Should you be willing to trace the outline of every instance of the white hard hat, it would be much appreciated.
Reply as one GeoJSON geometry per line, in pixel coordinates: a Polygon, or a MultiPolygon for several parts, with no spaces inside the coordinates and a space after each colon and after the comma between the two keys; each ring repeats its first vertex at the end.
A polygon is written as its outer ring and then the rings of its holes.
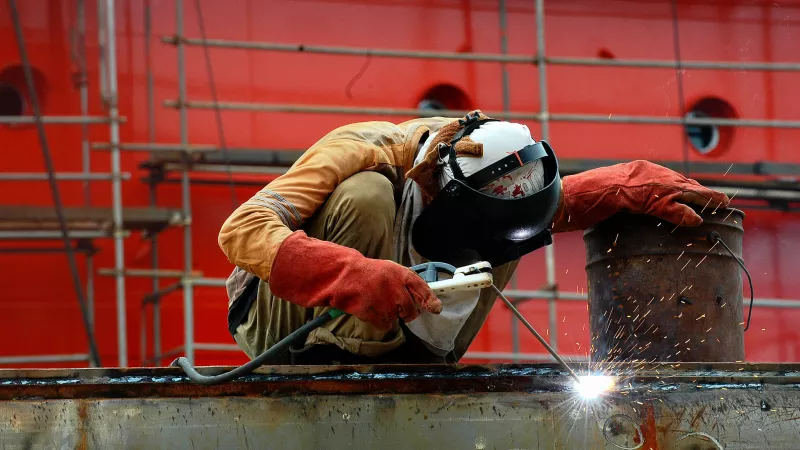
{"type": "MultiPolygon", "coordinates": [[[[523,124],[501,121],[486,122],[471,133],[470,137],[472,141],[483,145],[483,153],[482,157],[468,156],[458,156],[458,163],[465,177],[469,176],[513,153],[537,142],[532,137],[529,128],[523,124]]],[[[544,188],[545,184],[545,174],[542,161],[537,159],[479,188],[480,192],[499,198],[524,198],[544,188]]],[[[452,170],[449,165],[443,163],[439,178],[439,184],[442,189],[453,177],[452,170]]],[[[427,140],[418,154],[416,163],[419,163],[427,152],[428,147],[435,139],[437,133],[433,133],[427,140]]],[[[444,163],[448,157],[444,156],[444,163]]]]}

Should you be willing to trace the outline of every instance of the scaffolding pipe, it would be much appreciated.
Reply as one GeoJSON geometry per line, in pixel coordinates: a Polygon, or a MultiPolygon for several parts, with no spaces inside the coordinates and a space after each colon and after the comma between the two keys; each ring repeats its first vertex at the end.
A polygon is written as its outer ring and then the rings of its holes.
{"type": "MultiPolygon", "coordinates": [[[[80,106],[81,116],[85,117],[89,115],[88,77],[86,36],[86,15],[85,0],[77,0],[77,18],[78,50],[77,49],[80,106]]],[[[89,127],[88,123],[81,123],[81,148],[83,175],[84,204],[91,207],[91,185],[90,181],[100,179],[111,179],[115,174],[91,174],[91,154],[89,146],[89,127]]],[[[94,250],[86,253],[86,294],[88,314],[88,325],[94,335],[95,332],[95,304],[94,273],[94,250]]],[[[57,180],[62,180],[65,174],[53,174],[57,180]]],[[[90,366],[96,366],[95,362],[90,359],[90,366]]]]}
{"type": "Polygon", "coordinates": [[[212,287],[225,287],[227,280],[222,278],[197,277],[199,278],[192,278],[191,283],[197,286],[212,287]]]}
{"type": "Polygon", "coordinates": [[[359,56],[388,57],[482,62],[500,62],[524,64],[535,64],[537,60],[536,56],[520,55],[507,55],[472,53],[442,52],[402,50],[380,49],[333,46],[323,46],[299,44],[291,44],[271,42],[256,42],[215,39],[180,38],[179,36],[163,36],[162,42],[174,45],[204,46],[229,49],[274,51],[359,56]]]}
{"type": "Polygon", "coordinates": [[[559,114],[551,114],[550,120],[565,122],[586,122],[609,123],[647,124],[656,125],[709,125],[739,127],[774,128],[800,128],[800,121],[749,119],[697,118],[678,118],[651,116],[637,116],[615,115],[612,113],[608,115],[586,114],[559,114]]]}
{"type": "Polygon", "coordinates": [[[98,43],[98,59],[99,87],[100,99],[104,106],[107,104],[107,91],[108,93],[107,80],[108,77],[106,64],[107,64],[106,58],[107,46],[106,38],[107,32],[104,19],[105,15],[105,5],[104,0],[97,0],[97,21],[98,43]]]}
{"type": "Polygon", "coordinates": [[[64,362],[72,362],[91,361],[91,357],[86,354],[57,354],[55,355],[26,355],[6,357],[0,357],[0,364],[5,365],[14,364],[18,365],[25,364],[43,363],[64,362]]]}
{"type": "MultiPolygon", "coordinates": [[[[118,367],[128,367],[127,335],[125,277],[122,273],[124,269],[124,246],[121,181],[117,175],[112,181],[112,205],[115,268],[118,273],[116,277],[117,336],[118,342],[118,367]]],[[[120,152],[118,148],[120,137],[119,124],[117,120],[118,114],[117,62],[116,49],[115,10],[115,0],[105,0],[105,18],[106,44],[107,98],[107,104],[110,122],[111,168],[113,174],[118,175],[121,171],[120,152]]]]}
{"type": "MultiPolygon", "coordinates": [[[[545,57],[546,64],[553,65],[631,68],[651,68],[678,69],[678,62],[673,60],[634,60],[567,57],[545,57]]],[[[800,63],[783,63],[749,62],[701,61],[680,61],[680,68],[685,69],[746,71],[760,71],[773,72],[777,71],[794,72],[800,71],[800,63]]]]}
{"type": "MultiPolygon", "coordinates": [[[[537,64],[541,59],[534,55],[510,55],[506,54],[441,52],[336,46],[325,46],[270,42],[258,42],[216,39],[185,38],[181,40],[175,36],[162,36],[162,43],[178,45],[179,39],[185,46],[204,46],[215,48],[316,54],[375,57],[444,60],[518,64],[529,65],[537,64]]],[[[545,63],[555,65],[636,68],[652,68],[677,69],[676,61],[667,60],[645,60],[566,57],[544,57],[545,63]]],[[[742,62],[720,61],[698,61],[683,61],[681,67],[688,69],[751,71],[778,71],[793,72],[800,71],[800,63],[742,62]]]]}
{"type": "MultiPolygon", "coordinates": [[[[181,146],[189,146],[188,111],[186,106],[187,92],[187,86],[185,60],[185,49],[182,40],[184,32],[184,15],[183,0],[176,0],[176,35],[179,40],[177,44],[178,98],[179,109],[181,146]]],[[[192,244],[191,225],[192,219],[189,172],[188,167],[184,167],[182,174],[182,192],[183,214],[185,219],[184,234],[184,253],[185,277],[190,277],[192,272],[192,244]]],[[[190,364],[194,364],[194,332],[193,309],[193,284],[186,282],[184,286],[184,336],[185,356],[190,364]]]]}
{"type": "MultiPolygon", "coordinates": [[[[501,51],[504,56],[508,54],[508,44],[507,9],[505,0],[499,0],[499,26],[501,51]]],[[[502,90],[503,111],[507,113],[510,109],[510,87],[508,69],[507,64],[501,62],[502,90]]],[[[520,352],[519,343],[519,323],[512,313],[510,316],[511,324],[512,352],[516,354],[520,352]]],[[[512,274],[511,282],[512,288],[516,290],[517,284],[517,276],[516,271],[512,274]]],[[[514,359],[514,363],[518,363],[519,359],[514,359]]]]}
{"type": "MultiPolygon", "coordinates": [[[[77,22],[78,44],[79,48],[77,57],[78,61],[78,78],[81,116],[89,116],[87,70],[86,63],[85,20],[85,0],[77,0],[77,22]]],[[[86,177],[83,184],[84,194],[84,202],[87,206],[91,206],[91,192],[90,188],[91,164],[91,155],[89,149],[89,131],[88,124],[84,123],[81,126],[81,148],[83,172],[86,177]]]]}
{"type": "MultiPolygon", "coordinates": [[[[25,231],[0,231],[0,239],[16,240],[33,239],[63,239],[63,234],[59,231],[29,230],[25,231]]],[[[85,239],[108,238],[109,236],[108,232],[99,231],[93,231],[73,230],[68,233],[69,239],[85,239]]]]}
{"type": "MultiPolygon", "coordinates": [[[[502,55],[507,55],[508,51],[507,35],[506,0],[500,0],[499,5],[499,11],[500,43],[502,55]]],[[[502,89],[503,112],[508,113],[510,109],[510,90],[508,69],[506,63],[501,63],[502,89]]]]}
{"type": "MultiPolygon", "coordinates": [[[[61,246],[59,247],[0,247],[0,254],[41,254],[62,253],[67,251],[66,247],[61,246]]],[[[90,253],[94,251],[94,249],[89,249],[77,247],[73,247],[73,251],[77,253],[90,253]]]]}
{"type": "Polygon", "coordinates": [[[86,334],[89,353],[95,365],[100,365],[100,360],[95,339],[89,320],[88,306],[78,271],[76,257],[70,242],[70,235],[60,194],[55,179],[52,175],[55,171],[49,144],[43,123],[39,120],[42,116],[33,73],[26,46],[23,28],[17,5],[16,0],[8,0],[8,4],[11,15],[19,56],[24,72],[24,76],[27,89],[30,94],[30,101],[33,112],[33,116],[36,120],[36,129],[46,169],[49,176],[48,180],[52,198],[54,202],[59,224],[59,236],[66,250],[68,264],[86,334]]]}
{"type": "MultiPolygon", "coordinates": [[[[154,76],[152,68],[152,12],[150,0],[145,0],[144,11],[145,33],[145,65],[147,84],[148,135],[148,141],[147,145],[151,147],[155,145],[156,135],[154,76]]],[[[160,331],[161,323],[160,295],[153,298],[152,306],[153,314],[153,361],[156,366],[160,365],[161,359],[161,335],[160,331]]],[[[152,247],[151,264],[152,270],[159,270],[159,244],[158,233],[154,233],[151,237],[152,247]]],[[[151,179],[149,183],[150,205],[154,208],[157,204],[157,183],[151,179]]],[[[158,292],[160,288],[160,280],[157,274],[152,278],[152,292],[158,292]]],[[[143,301],[143,308],[146,312],[146,297],[143,301]]],[[[154,158],[157,153],[151,152],[150,157],[154,158]]],[[[143,350],[142,354],[146,355],[146,350],[143,350]]],[[[147,333],[145,328],[142,333],[147,333]]]]}
{"type": "MultiPolygon", "coordinates": [[[[549,140],[549,107],[547,85],[547,65],[543,62],[538,63],[538,80],[540,103],[541,126],[540,131],[542,140],[549,140]]],[[[544,4],[543,0],[536,0],[535,7],[537,46],[537,53],[541,56],[545,55],[546,46],[545,41],[544,14],[544,4]]],[[[558,341],[557,334],[557,297],[553,296],[548,299],[548,308],[549,340],[551,346],[556,350],[558,341]]],[[[554,243],[545,247],[544,257],[546,266],[546,279],[549,286],[556,286],[554,243]]]]}
{"type": "Polygon", "coordinates": [[[518,300],[541,299],[554,299],[572,301],[587,301],[588,297],[584,294],[578,294],[573,292],[569,292],[548,290],[506,290],[502,292],[509,298],[518,300]]]}
{"type": "MultiPolygon", "coordinates": [[[[555,361],[552,355],[548,354],[511,352],[484,352],[477,351],[473,352],[466,352],[461,359],[487,359],[492,360],[497,359],[502,360],[525,361],[548,362],[555,361]]],[[[562,357],[572,363],[579,362],[584,362],[588,360],[584,355],[565,355],[562,357]]]]}
{"type": "MultiPolygon", "coordinates": [[[[588,295],[561,291],[556,292],[544,290],[527,291],[521,290],[507,290],[502,292],[509,298],[518,300],[513,303],[519,303],[532,300],[553,298],[555,295],[559,300],[580,301],[584,302],[588,301],[588,295]]],[[[793,309],[800,308],[800,300],[795,299],[769,298],[760,298],[756,297],[754,300],[754,305],[775,308],[779,308],[793,309]]],[[[743,303],[749,301],[748,299],[743,299],[743,303]]]]}
{"type": "MultiPolygon", "coordinates": [[[[336,114],[377,115],[427,117],[447,117],[460,118],[472,111],[462,110],[438,110],[407,108],[342,107],[338,106],[290,104],[272,104],[237,102],[225,102],[195,101],[165,100],[163,104],[167,107],[180,108],[181,103],[186,109],[213,109],[255,112],[282,112],[305,113],[336,114]]],[[[496,117],[501,117],[511,120],[538,120],[541,116],[537,113],[498,112],[485,112],[485,114],[496,117]]]]}
{"type": "MultiPolygon", "coordinates": [[[[56,181],[81,181],[85,182],[91,180],[98,181],[115,179],[114,173],[94,173],[78,172],[76,173],[62,172],[53,174],[56,181]]],[[[0,173],[0,181],[44,181],[48,180],[49,175],[46,173],[0,173]]],[[[121,173],[120,177],[125,180],[130,179],[131,173],[121,173]]]]}
{"type": "MultiPolygon", "coordinates": [[[[83,116],[41,116],[41,123],[48,125],[69,125],[86,124],[91,125],[96,124],[100,124],[104,125],[109,123],[110,119],[107,117],[83,116]]],[[[36,119],[32,116],[0,116],[0,124],[11,125],[31,125],[36,123],[36,119]]],[[[124,117],[119,119],[124,122],[124,117]]]]}
{"type": "MultiPolygon", "coordinates": [[[[158,143],[152,142],[150,143],[121,143],[118,149],[128,151],[140,151],[149,152],[156,156],[155,152],[185,151],[189,152],[196,151],[201,151],[205,152],[214,151],[220,151],[219,147],[212,145],[189,145],[158,143]]],[[[109,150],[111,146],[107,143],[93,143],[91,149],[98,150],[109,150]]]]}
{"type": "MultiPolygon", "coordinates": [[[[218,108],[222,110],[257,112],[275,112],[364,115],[399,116],[430,117],[434,116],[447,117],[461,117],[471,111],[449,110],[436,110],[405,108],[347,107],[320,105],[274,104],[235,102],[223,102],[193,101],[182,102],[174,100],[165,100],[163,106],[177,108],[182,104],[189,109],[209,109],[218,108]]],[[[547,121],[645,124],[658,125],[709,125],[739,127],[774,128],[800,128],[800,121],[751,119],[695,118],[677,118],[653,116],[636,116],[616,115],[552,113],[548,114],[547,121]]],[[[542,113],[522,112],[485,111],[485,115],[512,120],[525,120],[544,121],[542,113]]]]}
{"type": "MultiPolygon", "coordinates": [[[[93,250],[86,253],[86,291],[89,327],[94,335],[96,331],[95,326],[95,285],[94,262],[94,248],[93,250]]],[[[90,365],[95,367],[99,366],[92,360],[90,360],[90,365]]]]}
{"type": "MultiPolygon", "coordinates": [[[[115,276],[120,273],[124,276],[129,277],[136,277],[149,278],[153,277],[172,278],[181,278],[185,276],[185,272],[177,270],[139,269],[127,269],[120,272],[113,269],[98,269],[98,274],[106,276],[115,276]]],[[[194,272],[193,276],[202,276],[201,272],[194,272]]]]}

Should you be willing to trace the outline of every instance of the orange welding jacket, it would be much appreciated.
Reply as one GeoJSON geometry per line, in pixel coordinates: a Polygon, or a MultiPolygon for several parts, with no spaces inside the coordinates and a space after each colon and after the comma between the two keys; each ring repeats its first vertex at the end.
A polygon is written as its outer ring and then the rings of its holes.
{"type": "MultiPolygon", "coordinates": [[[[317,212],[340,183],[357,173],[364,171],[375,171],[387,177],[394,186],[399,198],[412,168],[421,140],[457,118],[432,117],[416,119],[397,124],[376,121],[350,124],[331,131],[305,151],[286,173],[278,177],[237,208],[224,223],[219,233],[218,244],[231,263],[246,272],[268,282],[276,253],[283,240],[317,212]]],[[[246,274],[235,272],[229,282],[229,306],[239,293],[235,287],[242,286],[246,274]]]]}

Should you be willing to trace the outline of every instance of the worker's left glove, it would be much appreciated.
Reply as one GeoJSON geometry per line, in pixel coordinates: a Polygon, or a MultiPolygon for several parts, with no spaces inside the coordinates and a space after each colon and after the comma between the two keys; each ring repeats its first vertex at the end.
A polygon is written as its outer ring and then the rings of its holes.
{"type": "Polygon", "coordinates": [[[567,176],[562,179],[562,197],[553,227],[553,232],[584,230],[619,212],[629,212],[654,216],[678,226],[696,227],[702,223],[702,219],[688,204],[714,209],[727,206],[730,200],[725,194],[704,187],[697,182],[665,167],[646,161],[640,160],[586,171],[575,175],[567,176]]]}

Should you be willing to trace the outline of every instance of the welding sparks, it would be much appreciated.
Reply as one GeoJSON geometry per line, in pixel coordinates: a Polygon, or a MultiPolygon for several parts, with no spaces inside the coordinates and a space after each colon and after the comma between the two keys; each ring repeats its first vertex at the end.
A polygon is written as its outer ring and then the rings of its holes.
{"type": "Polygon", "coordinates": [[[726,171],[723,175],[723,176],[728,175],[726,174],[730,171],[734,164],[731,164],[731,166],[726,171]]]}
{"type": "Polygon", "coordinates": [[[697,268],[702,262],[706,259],[707,255],[705,255],[695,267],[697,268]]]}
{"type": "Polygon", "coordinates": [[[580,383],[575,382],[575,388],[582,397],[587,400],[596,398],[602,394],[607,392],[614,388],[615,382],[613,377],[600,375],[589,375],[585,376],[579,376],[580,383]]]}
{"type": "Polygon", "coordinates": [[[709,199],[706,205],[705,205],[701,211],[701,215],[703,213],[706,208],[710,203],[712,200],[712,198],[709,198],[709,199]]]}
{"type": "Polygon", "coordinates": [[[724,222],[729,219],[727,218],[730,217],[734,210],[732,208],[731,210],[725,218],[721,220],[724,222]]]}

